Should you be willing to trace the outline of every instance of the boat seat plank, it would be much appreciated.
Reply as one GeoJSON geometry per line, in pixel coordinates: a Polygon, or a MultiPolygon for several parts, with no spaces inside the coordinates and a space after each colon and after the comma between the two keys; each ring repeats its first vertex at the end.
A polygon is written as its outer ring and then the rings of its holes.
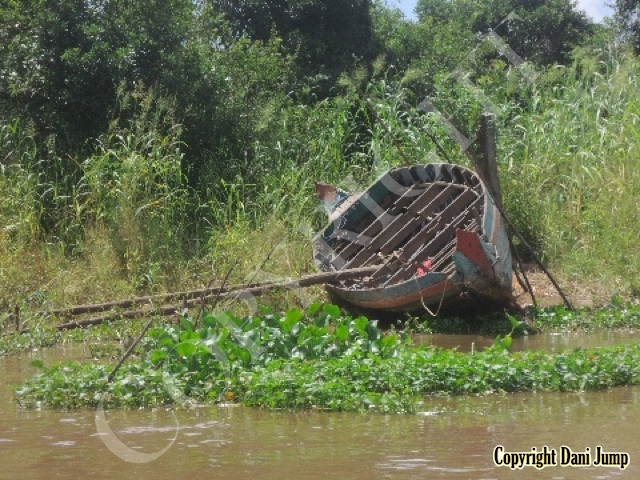
{"type": "Polygon", "coordinates": [[[466,210],[469,202],[477,198],[474,191],[467,189],[440,212],[430,219],[426,214],[429,210],[426,206],[416,217],[409,221],[391,238],[379,249],[384,254],[388,254],[401,244],[404,239],[417,228],[424,219],[429,219],[429,222],[415,235],[408,242],[404,249],[406,255],[411,257],[415,251],[414,247],[418,247],[422,244],[423,238],[427,236],[426,232],[430,230],[430,224],[437,221],[441,223],[449,218],[455,218],[462,212],[466,210]]]}
{"type": "Polygon", "coordinates": [[[344,259],[348,261],[353,259],[354,255],[360,255],[365,250],[371,252],[375,251],[388,235],[392,233],[397,226],[401,224],[402,218],[407,215],[419,210],[431,198],[437,198],[445,192],[449,190],[452,185],[440,182],[409,189],[389,208],[396,216],[383,228],[380,222],[373,222],[362,232],[359,235],[360,238],[337,253],[344,259]],[[420,190],[424,191],[415,198],[415,193],[420,190]],[[407,207],[405,212],[401,211],[407,207]],[[367,247],[364,249],[360,248],[363,246],[367,247]]]}
{"type": "MultiPolygon", "coordinates": [[[[441,231],[436,234],[433,238],[417,238],[417,236],[409,242],[405,248],[405,252],[412,257],[422,246],[425,252],[437,252],[447,244],[449,239],[455,238],[455,230],[462,227],[464,223],[469,221],[470,213],[469,209],[465,209],[441,231]]],[[[481,201],[480,197],[476,201],[477,202],[481,201]]]]}
{"type": "Polygon", "coordinates": [[[462,227],[464,223],[470,221],[471,210],[484,199],[478,197],[473,203],[466,208],[463,208],[456,218],[443,229],[439,231],[434,235],[431,230],[428,231],[424,230],[413,238],[405,245],[404,252],[410,259],[408,263],[410,266],[401,269],[389,280],[389,284],[400,281],[406,276],[413,266],[417,265],[416,261],[417,257],[416,253],[419,251],[423,260],[427,257],[429,252],[433,252],[433,256],[442,251],[447,244],[451,242],[455,243],[455,233],[456,229],[462,227]]]}
{"type": "Polygon", "coordinates": [[[430,188],[442,188],[437,185],[428,185],[420,184],[406,189],[401,196],[396,198],[388,207],[381,211],[379,206],[374,206],[376,213],[376,220],[367,224],[365,227],[358,229],[354,232],[343,230],[339,230],[335,235],[335,239],[346,239],[350,241],[336,246],[336,253],[346,260],[349,260],[361,247],[369,245],[373,238],[375,238],[388,223],[392,221],[394,217],[401,213],[402,210],[413,201],[415,197],[420,195],[430,188]]]}
{"type": "MultiPolygon", "coordinates": [[[[385,254],[389,254],[394,248],[402,243],[424,220],[418,214],[428,211],[433,211],[454,194],[462,191],[458,198],[472,191],[458,185],[449,184],[433,197],[427,192],[416,199],[403,216],[396,217],[368,246],[364,248],[348,262],[346,268],[353,268],[353,265],[360,265],[367,264],[372,257],[378,252],[385,254]]],[[[447,206],[443,212],[449,207],[447,206]]],[[[456,202],[455,199],[452,204],[456,202]]]]}
{"type": "MultiPolygon", "coordinates": [[[[433,268],[435,271],[438,267],[438,259],[443,256],[441,251],[436,251],[434,255],[433,245],[423,243],[418,250],[410,255],[408,262],[411,264],[417,264],[427,259],[427,257],[432,257],[434,262],[433,268]]],[[[461,223],[459,227],[465,230],[473,232],[478,232],[477,222],[473,219],[464,218],[460,223],[461,223]],[[465,224],[465,219],[468,222],[465,224]]],[[[456,242],[455,231],[450,243],[444,248],[446,249],[451,244],[455,244],[456,242]]]]}

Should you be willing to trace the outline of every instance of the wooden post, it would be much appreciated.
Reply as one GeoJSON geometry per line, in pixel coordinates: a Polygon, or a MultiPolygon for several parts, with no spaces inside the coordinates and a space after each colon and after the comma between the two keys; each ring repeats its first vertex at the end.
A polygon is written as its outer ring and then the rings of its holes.
{"type": "Polygon", "coordinates": [[[477,172],[489,190],[494,200],[501,206],[503,205],[497,165],[496,136],[496,119],[494,114],[485,112],[480,115],[480,122],[478,132],[478,153],[476,156],[476,164],[477,172]]]}

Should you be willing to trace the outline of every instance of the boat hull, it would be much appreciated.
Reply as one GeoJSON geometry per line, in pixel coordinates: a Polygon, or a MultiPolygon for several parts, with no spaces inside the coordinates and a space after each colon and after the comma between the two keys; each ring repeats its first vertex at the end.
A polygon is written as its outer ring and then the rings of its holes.
{"type": "Polygon", "coordinates": [[[411,311],[459,303],[471,297],[466,293],[471,292],[476,300],[482,298],[498,304],[514,304],[511,292],[512,270],[509,243],[501,217],[493,199],[478,176],[464,167],[447,164],[427,164],[393,170],[383,175],[364,192],[351,198],[331,214],[331,222],[314,240],[314,257],[319,268],[326,271],[334,271],[371,265],[382,264],[379,272],[367,279],[326,285],[328,291],[349,304],[368,309],[387,311],[411,311]]]}

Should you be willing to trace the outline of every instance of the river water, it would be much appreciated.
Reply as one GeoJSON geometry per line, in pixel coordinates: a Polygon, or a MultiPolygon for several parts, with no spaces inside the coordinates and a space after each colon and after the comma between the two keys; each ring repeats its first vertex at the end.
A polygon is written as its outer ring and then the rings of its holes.
{"type": "MultiPolygon", "coordinates": [[[[640,341],[640,332],[624,330],[601,330],[589,333],[581,331],[571,331],[518,337],[513,339],[512,350],[516,351],[527,350],[543,350],[556,353],[575,348],[589,348],[601,346],[606,347],[623,344],[636,343],[640,341]]],[[[431,345],[443,348],[454,349],[463,352],[469,352],[473,350],[481,350],[493,344],[496,337],[477,335],[462,335],[435,334],[431,335],[414,335],[414,343],[421,345],[431,345]]]]}
{"type": "MultiPolygon", "coordinates": [[[[532,393],[475,397],[427,398],[422,412],[416,415],[387,415],[270,412],[240,407],[209,407],[190,410],[113,410],[105,413],[106,424],[97,423],[94,411],[22,411],[13,399],[9,385],[18,384],[33,373],[30,360],[37,357],[50,364],[58,359],[87,358],[85,348],[75,346],[0,358],[0,479],[94,479],[135,478],[140,480],[189,479],[355,479],[504,479],[509,478],[590,479],[640,478],[640,386],[585,393],[532,393]],[[561,453],[563,445],[575,452],[589,451],[593,460],[598,445],[608,452],[627,452],[631,463],[623,470],[616,466],[549,466],[540,471],[530,465],[519,471],[494,464],[494,449],[501,444],[506,452],[524,452],[547,447],[561,453]]],[[[520,348],[542,348],[553,350],[598,344],[636,342],[636,334],[626,333],[587,335],[543,335],[517,341],[520,348]]],[[[430,340],[462,349],[481,348],[486,338],[463,336],[442,336],[430,340]]]]}

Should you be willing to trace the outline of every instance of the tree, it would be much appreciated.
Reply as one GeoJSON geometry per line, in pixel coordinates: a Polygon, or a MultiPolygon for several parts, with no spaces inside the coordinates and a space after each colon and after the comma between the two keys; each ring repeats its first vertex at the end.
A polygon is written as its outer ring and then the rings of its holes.
{"type": "Polygon", "coordinates": [[[616,0],[615,5],[615,19],[621,29],[623,36],[633,47],[636,53],[640,55],[640,0],[616,0]]]}
{"type": "Polygon", "coordinates": [[[359,60],[370,61],[377,55],[378,49],[374,38],[371,14],[372,0],[238,0],[222,2],[220,9],[227,16],[236,38],[245,34],[254,40],[267,40],[275,36],[282,38],[286,53],[295,54],[297,68],[299,76],[310,78],[324,76],[331,80],[327,83],[332,86],[337,76],[353,67],[359,60]]]}
{"type": "Polygon", "coordinates": [[[0,38],[7,47],[0,50],[0,106],[7,115],[25,117],[34,124],[41,138],[54,134],[60,147],[77,148],[104,131],[110,119],[110,113],[115,105],[116,90],[123,84],[131,88],[136,83],[171,86],[173,73],[179,70],[193,6],[189,0],[143,0],[136,2],[120,0],[10,0],[0,10],[0,38]]]}
{"type": "Polygon", "coordinates": [[[422,71],[431,77],[440,72],[449,71],[459,62],[462,55],[472,47],[474,36],[465,29],[461,29],[453,16],[445,15],[436,18],[432,15],[424,16],[420,22],[407,21],[398,9],[390,8],[385,5],[378,3],[374,11],[374,22],[376,30],[376,35],[388,63],[403,73],[408,69],[419,64],[422,71]]]}
{"type": "Polygon", "coordinates": [[[584,13],[576,10],[576,2],[572,0],[488,0],[480,2],[473,0],[419,0],[416,10],[421,21],[431,18],[434,22],[456,21],[465,29],[481,35],[494,30],[518,55],[527,60],[544,65],[557,63],[562,64],[569,61],[572,49],[593,32],[593,24],[584,13]]]}

